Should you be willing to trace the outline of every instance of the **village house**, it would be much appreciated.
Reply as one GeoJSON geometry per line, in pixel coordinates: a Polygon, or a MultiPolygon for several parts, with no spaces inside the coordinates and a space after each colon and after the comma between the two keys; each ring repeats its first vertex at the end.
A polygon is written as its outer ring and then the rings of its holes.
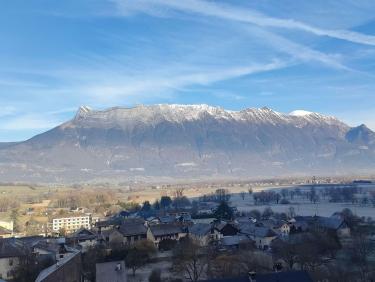
{"type": "Polygon", "coordinates": [[[109,231],[102,231],[101,237],[106,243],[113,244],[129,245],[133,244],[138,241],[147,239],[147,232],[148,228],[145,223],[143,219],[135,218],[131,219],[129,218],[125,220],[119,227],[109,231]]]}
{"type": "Polygon", "coordinates": [[[220,239],[219,244],[219,250],[234,251],[239,249],[241,244],[248,244],[252,245],[253,243],[253,241],[246,236],[244,235],[236,235],[232,236],[227,236],[220,239]]]}
{"type": "Polygon", "coordinates": [[[64,254],[63,258],[59,259],[56,263],[40,272],[35,282],[54,282],[58,281],[71,282],[75,282],[82,281],[82,270],[81,251],[70,249],[64,254]]]}
{"type": "Polygon", "coordinates": [[[291,226],[294,231],[308,231],[314,229],[314,230],[331,231],[335,232],[339,237],[345,237],[350,236],[350,229],[348,225],[343,218],[333,217],[309,216],[296,216],[293,220],[291,226]]]}
{"type": "Polygon", "coordinates": [[[200,246],[206,246],[211,242],[212,238],[212,225],[207,223],[197,223],[199,224],[195,224],[190,227],[189,228],[189,237],[200,246]]]}
{"type": "Polygon", "coordinates": [[[271,218],[270,219],[264,220],[262,220],[256,223],[257,226],[263,226],[268,228],[272,230],[277,234],[280,236],[285,237],[289,236],[291,228],[288,222],[286,221],[278,220],[271,218]]]}
{"type": "Polygon", "coordinates": [[[158,225],[154,225],[150,226],[147,232],[147,237],[150,241],[154,242],[155,246],[159,246],[160,241],[168,239],[174,240],[178,240],[183,237],[185,237],[187,233],[183,231],[184,230],[180,227],[175,225],[169,224],[160,224],[158,225]]]}
{"type": "Polygon", "coordinates": [[[14,228],[14,222],[12,221],[4,221],[0,220],[0,227],[1,227],[12,232],[13,232],[14,228]]]}
{"type": "Polygon", "coordinates": [[[239,231],[238,226],[237,228],[236,224],[223,221],[219,221],[219,222],[214,223],[214,232],[216,235],[219,235],[217,239],[220,239],[221,237],[237,235],[239,231]],[[216,230],[217,233],[215,233],[216,230]],[[220,234],[217,234],[218,233],[220,234]]]}
{"type": "Polygon", "coordinates": [[[0,227],[0,238],[9,238],[13,236],[13,232],[12,231],[2,227],[0,227]]]}
{"type": "Polygon", "coordinates": [[[67,244],[72,245],[73,247],[81,249],[81,252],[84,253],[91,247],[96,245],[98,237],[96,233],[90,230],[83,228],[82,228],[67,236],[67,244]]]}
{"type": "Polygon", "coordinates": [[[258,226],[255,224],[250,223],[246,223],[244,224],[240,224],[240,234],[246,235],[247,236],[254,241],[257,248],[263,250],[268,250],[270,247],[273,240],[277,238],[277,234],[271,229],[267,227],[262,226],[258,226]]]}
{"type": "Polygon", "coordinates": [[[21,260],[27,254],[27,250],[24,245],[21,241],[14,238],[10,238],[8,239],[0,239],[0,279],[11,280],[14,275],[14,270],[18,267],[21,260]]]}
{"type": "Polygon", "coordinates": [[[115,218],[107,218],[103,220],[100,220],[95,223],[95,229],[97,230],[98,234],[100,234],[104,231],[111,230],[115,228],[117,228],[122,224],[123,220],[123,218],[117,217],[115,218]]]}

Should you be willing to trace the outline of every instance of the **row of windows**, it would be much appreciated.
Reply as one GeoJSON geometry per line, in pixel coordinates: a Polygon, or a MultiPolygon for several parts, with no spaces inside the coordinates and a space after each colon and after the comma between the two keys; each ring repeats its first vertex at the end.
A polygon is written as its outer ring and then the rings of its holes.
{"type": "Polygon", "coordinates": [[[88,221],[91,219],[88,217],[80,217],[76,218],[67,218],[53,219],[54,223],[56,220],[57,222],[66,221],[88,221]]]}

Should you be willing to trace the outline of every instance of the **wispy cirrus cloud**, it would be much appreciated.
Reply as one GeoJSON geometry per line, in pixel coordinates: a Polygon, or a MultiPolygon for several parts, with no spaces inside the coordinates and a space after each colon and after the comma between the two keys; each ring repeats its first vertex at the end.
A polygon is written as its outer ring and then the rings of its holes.
{"type": "Polygon", "coordinates": [[[306,24],[302,22],[291,19],[283,19],[270,17],[249,9],[238,8],[230,5],[211,2],[203,0],[186,0],[182,1],[166,0],[141,0],[137,1],[125,0],[113,0],[118,6],[123,14],[128,15],[132,12],[138,11],[152,14],[153,15],[162,15],[168,12],[168,9],[191,13],[195,13],[208,16],[217,17],[223,19],[253,24],[262,27],[266,27],[286,29],[298,30],[310,33],[319,36],[325,36],[337,39],[348,41],[355,43],[375,46],[375,36],[348,30],[323,29],[306,24]]]}
{"type": "Polygon", "coordinates": [[[152,93],[153,96],[161,95],[165,96],[174,91],[179,91],[188,86],[201,85],[205,86],[217,82],[248,75],[276,70],[290,66],[292,63],[287,61],[276,60],[263,63],[256,63],[240,66],[196,66],[192,69],[183,71],[173,68],[164,70],[158,73],[145,73],[139,76],[132,76],[127,78],[125,74],[118,74],[117,78],[106,78],[102,80],[98,77],[97,83],[90,83],[85,85],[81,83],[77,90],[81,93],[86,93],[92,99],[98,103],[111,103],[118,102],[125,98],[141,98],[145,95],[148,96],[152,93]]]}

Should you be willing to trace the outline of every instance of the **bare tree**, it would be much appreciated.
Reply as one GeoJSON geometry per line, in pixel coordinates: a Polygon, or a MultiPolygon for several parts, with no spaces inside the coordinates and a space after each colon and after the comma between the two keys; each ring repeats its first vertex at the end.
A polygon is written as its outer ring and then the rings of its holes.
{"type": "Polygon", "coordinates": [[[375,252],[375,248],[374,243],[370,242],[364,235],[357,235],[353,240],[351,247],[350,245],[349,253],[351,262],[358,268],[360,275],[362,281],[369,281],[367,279],[371,269],[372,268],[370,259],[371,255],[375,252]]]}
{"type": "Polygon", "coordinates": [[[173,272],[184,275],[184,278],[190,281],[195,282],[199,280],[207,267],[207,257],[201,253],[201,248],[188,238],[186,238],[174,249],[173,256],[173,272]]]}

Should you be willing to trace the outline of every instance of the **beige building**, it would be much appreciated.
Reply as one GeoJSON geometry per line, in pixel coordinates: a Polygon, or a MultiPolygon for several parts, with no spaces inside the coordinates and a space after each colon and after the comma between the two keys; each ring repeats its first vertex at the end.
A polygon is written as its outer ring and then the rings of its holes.
{"type": "Polygon", "coordinates": [[[91,224],[92,222],[91,215],[79,215],[81,216],[62,217],[54,218],[52,221],[52,232],[56,233],[63,229],[67,232],[69,233],[74,232],[80,229],[81,228],[91,229],[91,224]]]}
{"type": "Polygon", "coordinates": [[[6,221],[0,221],[0,227],[1,227],[5,229],[10,230],[12,233],[13,231],[14,225],[13,221],[8,222],[6,221]]]}

